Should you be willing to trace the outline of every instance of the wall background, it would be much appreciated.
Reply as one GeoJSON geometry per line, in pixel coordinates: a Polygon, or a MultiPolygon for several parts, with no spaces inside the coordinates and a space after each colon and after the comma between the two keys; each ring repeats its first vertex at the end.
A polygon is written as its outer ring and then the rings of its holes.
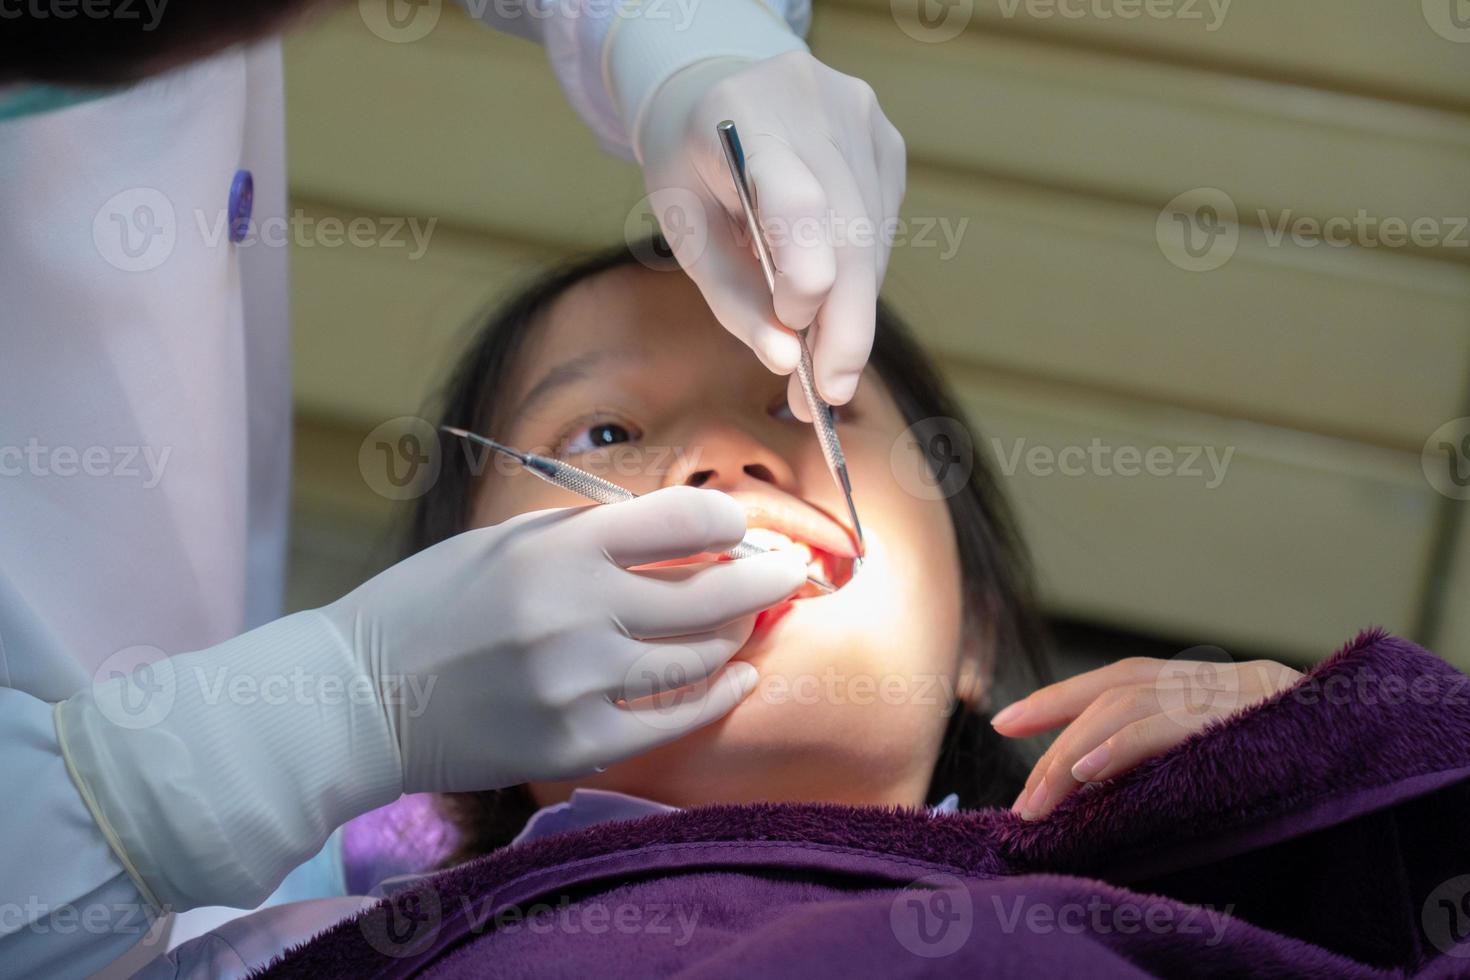
{"type": "MultiPolygon", "coordinates": [[[[1037,557],[1047,612],[1069,621],[1153,639],[1166,652],[1209,642],[1238,654],[1319,660],[1364,625],[1381,624],[1470,667],[1470,504],[1456,499],[1445,442],[1469,478],[1470,358],[1470,2],[1452,0],[1121,0],[818,0],[811,42],[819,58],[870,81],[910,148],[905,244],[896,247],[885,292],[942,358],[983,436],[975,448],[998,466],[1019,458],[1006,483],[1037,557]],[[1101,444],[1106,462],[1077,477],[1046,466],[1046,454],[1101,444]],[[1119,475],[1155,448],[1155,474],[1119,475]],[[1218,479],[1205,452],[1229,463],[1218,479]]],[[[286,46],[291,187],[304,229],[293,248],[297,485],[290,604],[330,600],[388,559],[395,505],[372,490],[358,462],[365,436],[388,418],[418,412],[483,307],[544,261],[618,241],[643,191],[636,167],[602,155],[563,100],[538,46],[494,33],[431,0],[432,29],[412,42],[385,41],[351,3],[294,35],[286,46]],[[369,220],[376,243],[329,245],[322,219],[369,220]]]]}

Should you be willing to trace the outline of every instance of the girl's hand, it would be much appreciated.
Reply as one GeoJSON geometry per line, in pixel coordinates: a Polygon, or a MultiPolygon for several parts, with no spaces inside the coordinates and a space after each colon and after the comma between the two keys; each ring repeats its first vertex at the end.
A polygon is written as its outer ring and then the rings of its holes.
{"type": "Polygon", "coordinates": [[[1057,803],[1085,783],[1102,781],[1126,772],[1148,758],[1163,753],[1214,720],[1224,718],[1294,685],[1304,675],[1278,662],[1259,660],[1236,664],[1178,659],[1127,658],[1043,688],[997,713],[991,724],[1007,737],[1024,737],[1066,726],[1034,768],[1012,809],[1029,821],[1048,815],[1057,803]]]}

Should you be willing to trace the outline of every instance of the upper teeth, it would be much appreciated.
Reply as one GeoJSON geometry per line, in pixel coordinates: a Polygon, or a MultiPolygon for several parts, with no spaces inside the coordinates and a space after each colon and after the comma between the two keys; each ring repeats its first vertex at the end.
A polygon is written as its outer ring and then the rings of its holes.
{"type": "Polygon", "coordinates": [[[803,552],[808,562],[812,561],[811,549],[803,543],[793,541],[783,533],[767,528],[755,527],[748,530],[744,540],[771,551],[797,549],[803,552]]]}

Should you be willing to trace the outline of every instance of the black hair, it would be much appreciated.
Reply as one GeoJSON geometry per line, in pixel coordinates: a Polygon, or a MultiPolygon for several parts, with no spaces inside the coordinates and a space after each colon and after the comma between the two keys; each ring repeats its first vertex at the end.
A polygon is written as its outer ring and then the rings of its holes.
{"type": "MultiPolygon", "coordinates": [[[[1044,631],[1034,607],[1029,559],[1005,498],[980,453],[973,453],[967,479],[946,496],[960,560],[966,627],[981,637],[985,673],[1030,685],[1049,680],[1044,631]]],[[[497,415],[506,410],[499,397],[527,338],[543,322],[555,301],[576,285],[611,270],[639,265],[681,275],[658,239],[574,259],[532,281],[494,311],[459,362],[439,398],[438,423],[493,433],[497,415]]],[[[962,809],[1010,805],[1024,784],[1027,767],[1013,744],[993,731],[983,705],[963,703],[951,714],[927,795],[931,806],[950,793],[957,793],[962,809]]],[[[890,308],[879,302],[870,364],[910,426],[938,425],[948,437],[964,416],[929,358],[890,308]]],[[[421,550],[465,530],[473,512],[479,461],[446,436],[441,436],[441,470],[432,487],[416,503],[408,534],[408,552],[421,550]]],[[[509,842],[537,808],[527,787],[444,797],[444,808],[461,832],[461,842],[452,862],[487,853],[509,842]]]]}
{"type": "Polygon", "coordinates": [[[148,7],[142,3],[126,8],[114,4],[97,16],[86,9],[69,18],[37,11],[28,3],[16,15],[5,17],[0,37],[0,84],[23,82],[105,87],[130,83],[218,53],[231,46],[270,37],[310,12],[329,9],[326,0],[233,0],[226,2],[185,0],[148,7]]]}

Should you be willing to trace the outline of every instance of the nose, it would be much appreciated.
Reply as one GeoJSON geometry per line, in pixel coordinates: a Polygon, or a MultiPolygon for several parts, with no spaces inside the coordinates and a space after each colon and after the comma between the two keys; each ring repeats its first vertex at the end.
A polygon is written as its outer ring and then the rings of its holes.
{"type": "Polygon", "coordinates": [[[787,493],[796,494],[798,482],[794,466],[776,450],[751,433],[728,423],[705,425],[685,440],[685,450],[678,456],[663,482],[664,486],[683,485],[731,491],[755,481],[771,485],[787,493]]]}

